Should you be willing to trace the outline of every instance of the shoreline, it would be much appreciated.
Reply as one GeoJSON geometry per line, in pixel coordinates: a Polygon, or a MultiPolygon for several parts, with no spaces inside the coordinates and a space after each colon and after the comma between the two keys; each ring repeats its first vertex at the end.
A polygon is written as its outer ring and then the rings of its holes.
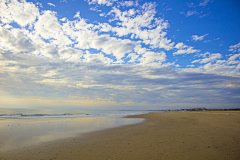
{"type": "Polygon", "coordinates": [[[9,153],[1,154],[0,158],[3,159],[72,159],[128,159],[199,159],[240,159],[240,112],[233,111],[219,112],[212,111],[210,112],[173,112],[151,113],[139,115],[135,115],[127,116],[127,118],[145,118],[144,122],[89,133],[71,138],[67,138],[59,141],[48,142],[29,148],[22,149],[9,153]]]}

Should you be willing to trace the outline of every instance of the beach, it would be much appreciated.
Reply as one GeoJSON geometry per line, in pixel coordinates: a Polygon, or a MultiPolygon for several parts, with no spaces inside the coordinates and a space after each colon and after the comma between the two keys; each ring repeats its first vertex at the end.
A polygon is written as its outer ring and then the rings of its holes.
{"type": "Polygon", "coordinates": [[[240,160],[240,112],[236,111],[200,111],[198,112],[175,112],[153,113],[128,116],[132,118],[144,118],[145,120],[141,123],[103,130],[89,133],[78,136],[63,139],[55,141],[41,143],[40,145],[34,145],[30,147],[22,148],[9,152],[1,153],[0,159],[40,159],[44,160],[57,159],[61,160],[66,159],[81,159],[85,160],[113,159],[126,160],[141,159],[146,160],[163,159],[198,160],[207,159],[211,160],[230,159],[240,160]]]}

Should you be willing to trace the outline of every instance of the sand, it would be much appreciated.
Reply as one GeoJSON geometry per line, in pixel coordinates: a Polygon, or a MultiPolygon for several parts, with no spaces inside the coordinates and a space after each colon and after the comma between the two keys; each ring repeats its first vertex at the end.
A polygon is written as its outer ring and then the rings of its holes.
{"type": "Polygon", "coordinates": [[[142,123],[90,133],[76,137],[45,143],[39,145],[8,152],[1,153],[0,158],[3,159],[28,159],[35,160],[33,159],[44,160],[57,159],[102,160],[111,160],[115,159],[128,160],[149,160],[157,160],[161,159],[172,160],[178,159],[183,160],[203,160],[207,159],[212,160],[231,159],[240,160],[240,112],[220,111],[221,112],[207,111],[203,112],[175,112],[153,113],[141,115],[130,116],[147,119],[142,123]]]}
{"type": "Polygon", "coordinates": [[[79,135],[91,132],[112,128],[118,127],[122,125],[134,124],[143,121],[143,119],[135,118],[125,118],[105,116],[97,117],[52,117],[42,117],[41,116],[37,117],[5,118],[0,119],[0,154],[7,151],[16,150],[30,146],[39,144],[47,142],[56,141],[62,139],[79,136],[79,135]]]}

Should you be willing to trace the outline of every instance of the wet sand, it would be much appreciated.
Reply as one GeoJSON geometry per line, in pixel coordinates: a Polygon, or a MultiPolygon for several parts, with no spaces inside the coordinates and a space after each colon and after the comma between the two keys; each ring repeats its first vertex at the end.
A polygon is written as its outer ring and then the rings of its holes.
{"type": "Polygon", "coordinates": [[[52,142],[47,142],[28,148],[24,148],[9,152],[1,153],[0,158],[3,159],[42,159],[46,160],[55,159],[80,159],[85,160],[89,159],[100,160],[115,159],[130,160],[141,159],[145,160],[164,159],[172,160],[177,159],[188,160],[200,160],[207,159],[212,160],[231,159],[240,160],[240,112],[219,111],[221,112],[208,111],[204,112],[175,112],[153,113],[142,115],[136,115],[130,117],[145,118],[147,119],[142,123],[101,131],[89,133],[78,137],[69,138],[52,142]]]}
{"type": "Polygon", "coordinates": [[[26,148],[30,146],[39,144],[47,142],[56,141],[67,138],[79,136],[87,133],[101,130],[105,130],[110,128],[114,128],[125,125],[139,123],[143,121],[143,119],[135,118],[125,118],[105,116],[99,117],[56,117],[26,117],[16,118],[8,117],[0,118],[0,127],[1,125],[0,134],[0,154],[7,151],[18,150],[22,148],[26,148]]]}

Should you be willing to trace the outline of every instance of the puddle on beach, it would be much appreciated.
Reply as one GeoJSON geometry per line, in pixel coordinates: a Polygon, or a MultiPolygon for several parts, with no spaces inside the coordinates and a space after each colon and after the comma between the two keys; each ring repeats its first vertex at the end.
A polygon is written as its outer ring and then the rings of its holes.
{"type": "Polygon", "coordinates": [[[7,119],[0,119],[0,124],[1,128],[0,133],[1,137],[0,142],[0,148],[1,152],[12,150],[44,142],[56,140],[58,139],[72,137],[81,134],[94,131],[116,127],[124,125],[127,125],[141,122],[144,119],[132,118],[128,118],[106,117],[82,117],[72,118],[40,117],[35,118],[7,119]]]}

